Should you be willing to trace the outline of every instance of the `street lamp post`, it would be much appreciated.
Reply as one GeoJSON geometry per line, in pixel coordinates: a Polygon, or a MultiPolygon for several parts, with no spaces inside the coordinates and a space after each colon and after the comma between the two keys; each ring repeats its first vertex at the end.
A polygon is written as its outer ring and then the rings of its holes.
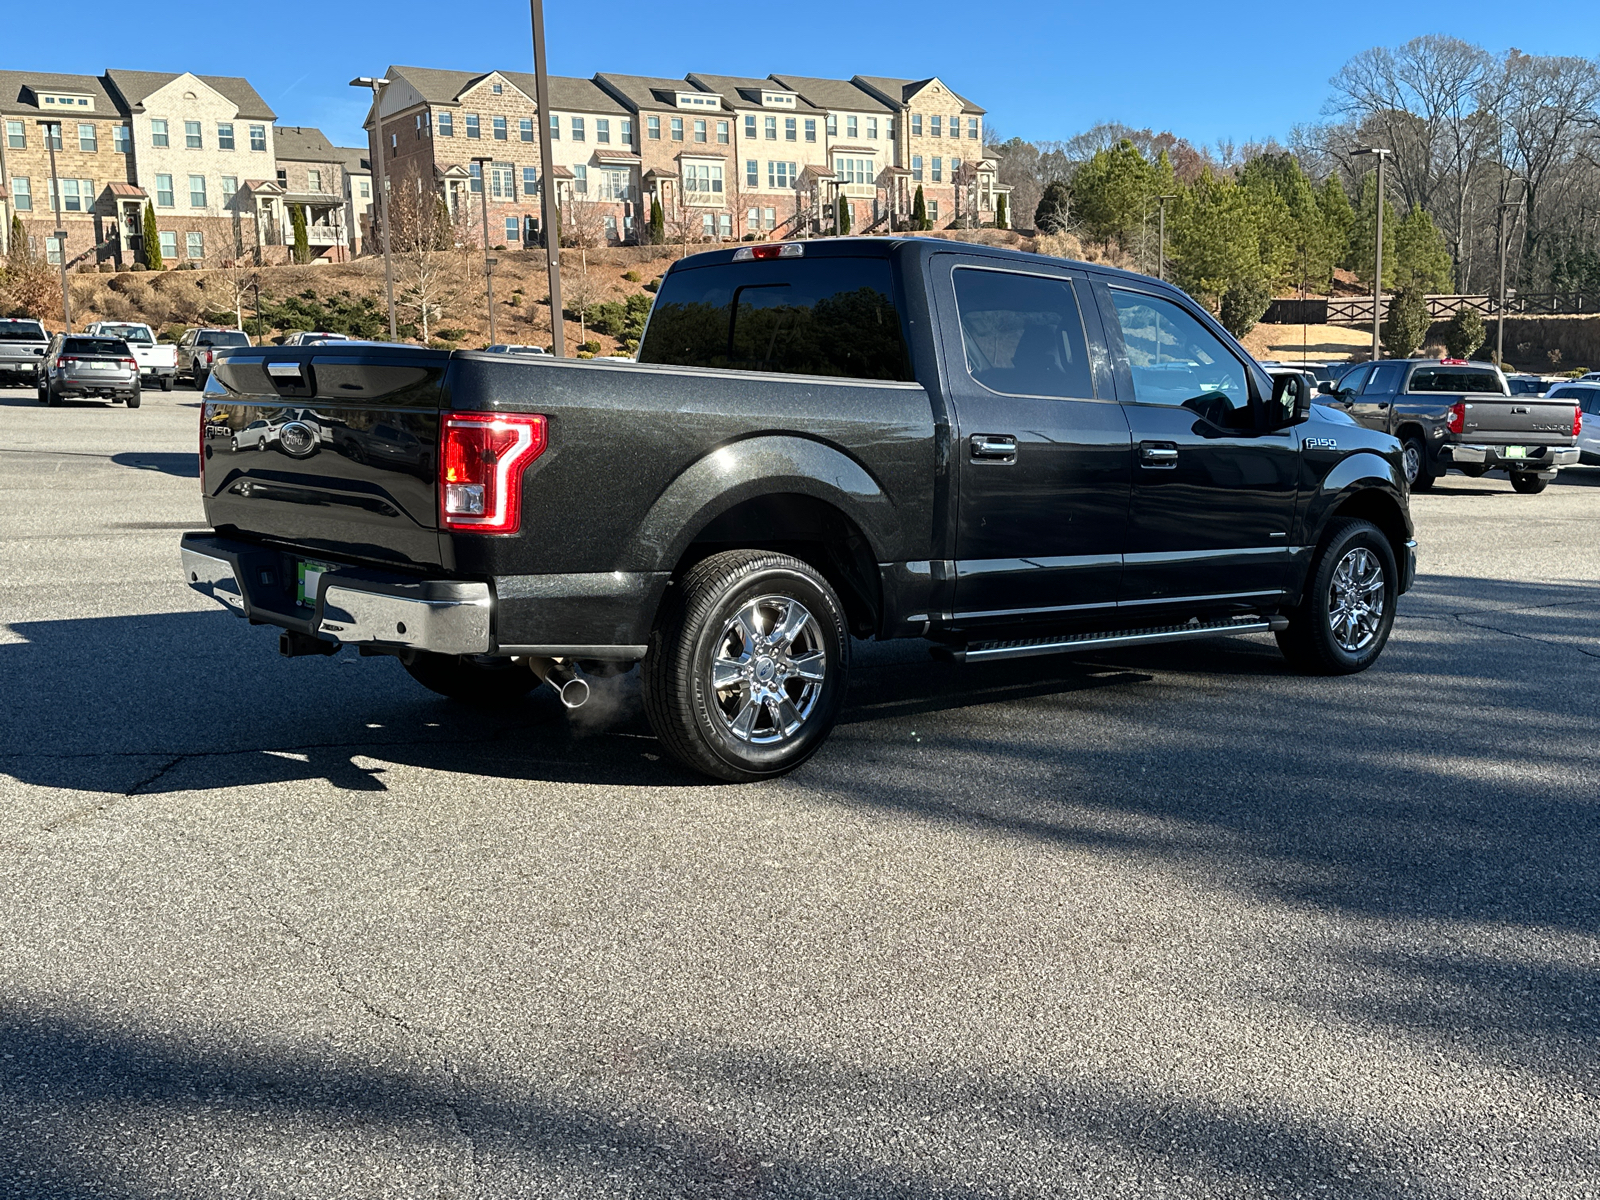
{"type": "Polygon", "coordinates": [[[1158,279],[1165,280],[1165,206],[1166,202],[1177,199],[1177,195],[1161,195],[1156,197],[1158,204],[1158,279]]]}
{"type": "Polygon", "coordinates": [[[1511,210],[1520,209],[1526,198],[1525,194],[1516,201],[1501,201],[1498,207],[1499,243],[1497,324],[1495,364],[1504,370],[1503,348],[1505,315],[1507,304],[1507,285],[1506,281],[1508,236],[1506,229],[1506,213],[1511,210]]]}
{"type": "Polygon", "coordinates": [[[564,322],[561,298],[559,266],[559,243],[556,220],[558,209],[552,172],[553,154],[550,132],[550,108],[542,0],[529,0],[534,58],[541,166],[541,210],[547,261],[552,327],[552,353],[557,357],[565,357],[564,322]]]}
{"type": "Polygon", "coordinates": [[[479,176],[482,216],[489,335],[491,344],[498,344],[492,283],[492,269],[495,263],[490,251],[487,205],[489,194],[489,173],[493,160],[492,156],[474,156],[471,161],[479,165],[479,176]]]}
{"type": "Polygon", "coordinates": [[[375,184],[378,195],[384,263],[389,335],[391,341],[398,341],[392,269],[390,225],[387,198],[388,190],[384,162],[380,101],[382,88],[390,82],[387,78],[373,77],[358,77],[350,81],[350,86],[368,88],[372,91],[375,156],[375,184]]]}
{"type": "Polygon", "coordinates": [[[67,230],[58,227],[64,224],[62,217],[64,206],[57,171],[56,142],[64,134],[64,124],[40,119],[37,123],[43,130],[50,157],[52,189],[52,211],[58,228],[53,231],[58,250],[63,309],[66,333],[72,334],[72,320],[66,264],[66,250],[67,230]]]}
{"type": "Polygon", "coordinates": [[[1368,148],[1353,150],[1354,155],[1375,155],[1377,162],[1376,197],[1376,235],[1372,358],[1374,362],[1381,358],[1381,346],[1380,335],[1382,304],[1383,223],[1385,200],[1384,177],[1384,163],[1392,151],[1384,148],[1368,148]]]}

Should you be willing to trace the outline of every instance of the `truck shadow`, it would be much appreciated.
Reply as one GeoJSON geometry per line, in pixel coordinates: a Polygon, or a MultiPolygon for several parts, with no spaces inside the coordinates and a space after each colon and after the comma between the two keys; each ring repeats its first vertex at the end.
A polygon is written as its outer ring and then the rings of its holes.
{"type": "Polygon", "coordinates": [[[138,451],[118,453],[110,456],[110,461],[116,465],[147,470],[155,470],[167,475],[180,478],[199,479],[198,456],[194,453],[138,451]]]}

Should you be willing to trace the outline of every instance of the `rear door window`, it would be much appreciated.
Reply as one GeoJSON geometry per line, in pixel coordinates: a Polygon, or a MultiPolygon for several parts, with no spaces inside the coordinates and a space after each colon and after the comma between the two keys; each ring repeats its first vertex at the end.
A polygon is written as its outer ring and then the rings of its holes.
{"type": "Polygon", "coordinates": [[[1068,280],[998,270],[965,268],[954,271],[954,284],[968,372],[982,386],[1003,394],[1066,398],[1094,396],[1084,330],[1073,286],[1068,280]]]}
{"type": "Polygon", "coordinates": [[[1403,382],[1406,364],[1402,363],[1385,363],[1372,368],[1367,384],[1363,391],[1363,395],[1393,394],[1398,392],[1403,382]]]}
{"type": "Polygon", "coordinates": [[[891,264],[884,258],[821,257],[813,259],[778,259],[719,264],[672,272],[666,277],[651,314],[638,357],[638,362],[878,380],[913,380],[900,318],[894,303],[891,264]]]}

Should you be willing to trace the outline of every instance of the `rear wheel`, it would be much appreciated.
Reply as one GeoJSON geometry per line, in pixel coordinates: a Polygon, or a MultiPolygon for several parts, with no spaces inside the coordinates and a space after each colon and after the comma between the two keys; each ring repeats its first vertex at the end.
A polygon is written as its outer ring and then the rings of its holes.
{"type": "Polygon", "coordinates": [[[1534,473],[1520,472],[1510,472],[1510,481],[1515,492],[1528,495],[1541,493],[1549,485],[1547,480],[1534,473]]]}
{"type": "Polygon", "coordinates": [[[58,390],[53,384],[47,383],[44,390],[45,392],[44,399],[48,406],[59,406],[63,403],[58,390]]]}
{"type": "Polygon", "coordinates": [[[1309,578],[1302,604],[1291,614],[1289,627],[1276,635],[1280,649],[1295,669],[1308,674],[1332,675],[1356,673],[1369,667],[1381,654],[1392,628],[1399,576],[1392,548],[1382,531],[1368,521],[1345,518],[1334,521],[1309,578]]]}
{"type": "Polygon", "coordinates": [[[172,376],[162,376],[160,379],[160,387],[163,392],[171,392],[173,389],[173,380],[172,376]]]}
{"type": "Polygon", "coordinates": [[[1426,445],[1420,436],[1413,434],[1406,437],[1402,444],[1402,456],[1407,482],[1412,491],[1423,491],[1431,488],[1436,478],[1429,465],[1426,445]]]}
{"type": "Polygon", "coordinates": [[[416,655],[412,662],[403,665],[414,680],[436,693],[467,704],[493,706],[515,701],[539,685],[540,681],[524,663],[507,658],[446,655],[422,652],[416,655]]]}
{"type": "Polygon", "coordinates": [[[193,377],[193,385],[195,389],[204,391],[208,377],[208,373],[196,371],[193,377]]]}
{"type": "Polygon", "coordinates": [[[689,570],[675,588],[667,611],[653,632],[641,674],[649,722],[669,754],[689,768],[731,782],[753,781],[781,774],[803,763],[826,739],[842,705],[848,682],[850,642],[842,606],[828,581],[803,560],[768,551],[740,550],[713,555],[689,570]]]}
{"type": "Polygon", "coordinates": [[[126,397],[126,404],[129,409],[139,408],[141,404],[141,391],[137,388],[126,397]]]}

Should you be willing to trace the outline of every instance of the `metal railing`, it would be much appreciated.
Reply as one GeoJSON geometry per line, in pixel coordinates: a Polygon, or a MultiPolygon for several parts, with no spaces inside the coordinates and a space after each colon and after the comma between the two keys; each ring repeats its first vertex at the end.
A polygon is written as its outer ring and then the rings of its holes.
{"type": "MultiPolygon", "coordinates": [[[[1373,298],[1366,297],[1300,298],[1273,299],[1262,321],[1271,324],[1370,324],[1373,318],[1373,298]]],[[[1507,298],[1505,312],[1507,316],[1600,314],[1600,294],[1589,292],[1516,293],[1507,298]]],[[[1498,298],[1490,295],[1453,295],[1440,294],[1426,296],[1430,318],[1434,320],[1448,319],[1464,306],[1492,319],[1499,314],[1498,298]]],[[[1393,297],[1384,297],[1384,313],[1393,297]]]]}

